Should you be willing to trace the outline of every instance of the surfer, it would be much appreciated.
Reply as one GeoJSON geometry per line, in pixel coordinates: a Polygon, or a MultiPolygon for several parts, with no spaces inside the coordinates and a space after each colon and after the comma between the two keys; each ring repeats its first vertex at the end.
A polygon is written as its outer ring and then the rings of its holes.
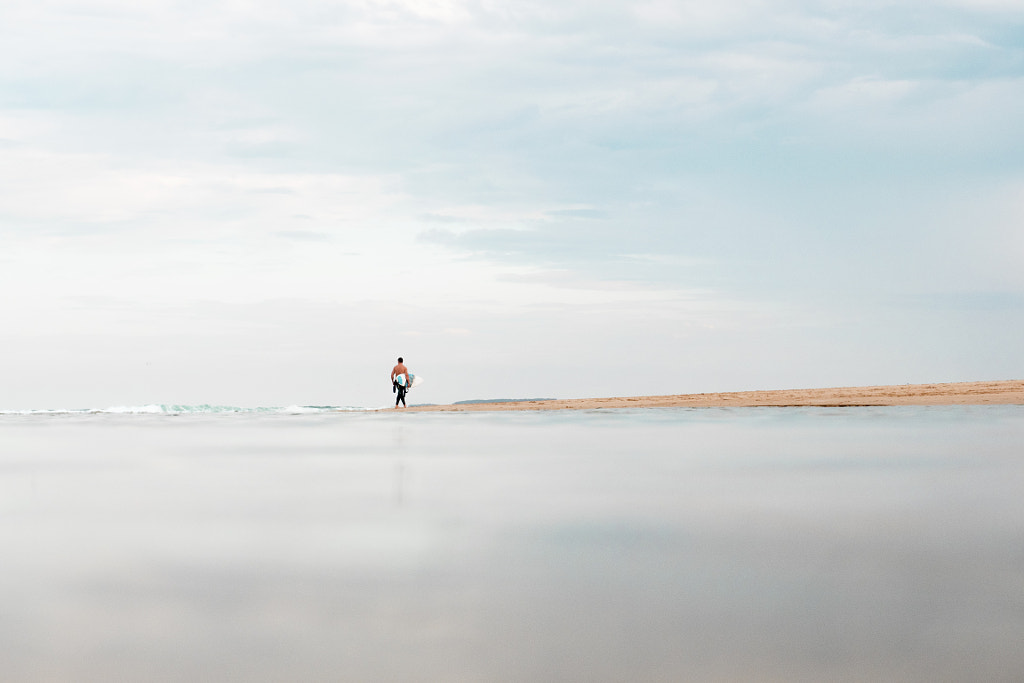
{"type": "Polygon", "coordinates": [[[403,407],[406,407],[405,397],[406,391],[410,383],[408,370],[404,364],[403,357],[398,357],[398,363],[393,369],[391,373],[391,379],[393,386],[393,393],[397,393],[395,407],[397,408],[400,401],[403,407]],[[404,375],[404,379],[401,383],[396,380],[400,375],[404,375]]]}

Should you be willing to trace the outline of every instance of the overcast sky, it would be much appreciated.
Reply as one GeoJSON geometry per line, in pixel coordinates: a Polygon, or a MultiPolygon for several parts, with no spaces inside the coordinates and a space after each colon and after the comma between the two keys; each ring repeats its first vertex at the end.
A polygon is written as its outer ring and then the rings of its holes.
{"type": "Polygon", "coordinates": [[[399,354],[428,381],[410,397],[424,403],[491,397],[577,396],[1024,378],[1024,1],[572,0],[217,1],[15,0],[0,4],[0,408],[94,407],[162,403],[386,405],[392,398],[387,374],[399,354]]]}

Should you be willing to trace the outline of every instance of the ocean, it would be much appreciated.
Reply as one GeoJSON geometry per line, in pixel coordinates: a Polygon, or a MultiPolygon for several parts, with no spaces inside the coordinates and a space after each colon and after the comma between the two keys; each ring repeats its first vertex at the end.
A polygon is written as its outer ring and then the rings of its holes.
{"type": "Polygon", "coordinates": [[[276,410],[150,405],[91,411],[8,411],[0,415],[0,678],[5,681],[903,681],[1020,681],[1024,657],[1024,406],[964,407],[665,409],[479,413],[397,413],[295,406],[276,410]]]}

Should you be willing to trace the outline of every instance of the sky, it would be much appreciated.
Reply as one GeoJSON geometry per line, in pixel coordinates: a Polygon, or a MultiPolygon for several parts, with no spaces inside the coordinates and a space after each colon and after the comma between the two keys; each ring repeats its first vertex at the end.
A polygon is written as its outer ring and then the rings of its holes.
{"type": "Polygon", "coordinates": [[[0,11],[0,409],[166,404],[379,406],[392,401],[388,375],[398,355],[427,380],[409,396],[418,403],[501,397],[576,397],[1023,378],[1024,363],[1024,0],[851,1],[773,0],[517,0],[261,0],[12,0],[0,11]]]}

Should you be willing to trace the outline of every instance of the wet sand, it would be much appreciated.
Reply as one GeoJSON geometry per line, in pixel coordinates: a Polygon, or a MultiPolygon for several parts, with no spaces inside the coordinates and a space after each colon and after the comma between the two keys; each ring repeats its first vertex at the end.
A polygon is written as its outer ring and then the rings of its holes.
{"type": "Polygon", "coordinates": [[[0,580],[0,667],[3,683],[146,681],[165,683],[318,681],[618,683],[622,681],[954,682],[1019,683],[1024,670],[1022,582],[1024,404],[982,407],[580,410],[405,415],[399,411],[13,414],[0,416],[0,545],[5,551],[0,580]]]}
{"type": "Polygon", "coordinates": [[[804,389],[771,390],[651,396],[591,398],[482,403],[454,405],[411,406],[405,410],[420,412],[515,411],[542,410],[587,410],[607,408],[670,407],[840,406],[949,405],[973,405],[1024,404],[1024,380],[998,381],[804,389]]]}

